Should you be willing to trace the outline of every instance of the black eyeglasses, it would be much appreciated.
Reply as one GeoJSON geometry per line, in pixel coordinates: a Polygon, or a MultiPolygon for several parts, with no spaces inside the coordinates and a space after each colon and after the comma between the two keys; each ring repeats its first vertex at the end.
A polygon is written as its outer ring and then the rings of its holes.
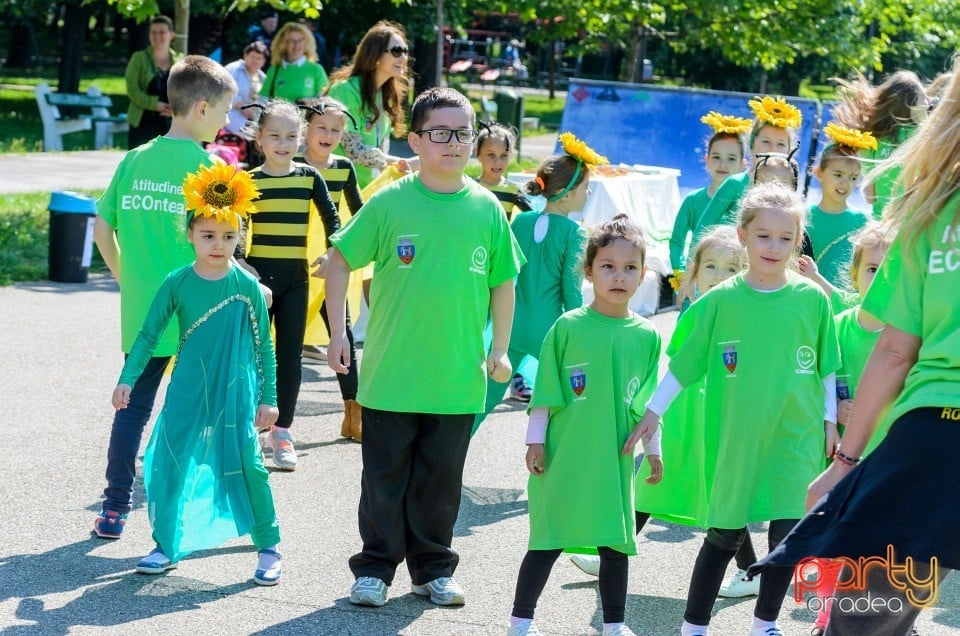
{"type": "Polygon", "coordinates": [[[395,46],[386,50],[395,58],[399,58],[404,55],[409,55],[409,48],[405,46],[395,46]]]}
{"type": "Polygon", "coordinates": [[[478,131],[473,129],[457,129],[457,130],[442,128],[419,130],[413,132],[419,135],[427,134],[431,142],[438,143],[449,143],[455,134],[458,143],[472,143],[477,139],[478,131]]]}

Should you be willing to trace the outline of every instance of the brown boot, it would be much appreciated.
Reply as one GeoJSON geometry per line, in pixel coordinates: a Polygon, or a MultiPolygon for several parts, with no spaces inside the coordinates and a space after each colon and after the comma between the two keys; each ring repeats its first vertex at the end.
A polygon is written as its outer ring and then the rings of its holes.
{"type": "Polygon", "coordinates": [[[362,439],[362,407],[359,403],[355,402],[351,416],[351,439],[359,444],[362,439]]]}
{"type": "Polygon", "coordinates": [[[361,441],[361,431],[362,427],[361,420],[361,405],[354,400],[344,400],[344,419],[341,428],[341,436],[359,442],[361,441]]]}

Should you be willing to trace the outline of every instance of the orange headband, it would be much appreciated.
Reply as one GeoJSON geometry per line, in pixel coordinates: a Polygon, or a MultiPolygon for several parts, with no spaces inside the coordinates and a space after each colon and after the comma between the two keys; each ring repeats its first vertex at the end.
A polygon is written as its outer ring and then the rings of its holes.
{"type": "Polygon", "coordinates": [[[541,177],[537,175],[534,179],[535,182],[540,186],[542,191],[545,191],[545,184],[541,177]]]}

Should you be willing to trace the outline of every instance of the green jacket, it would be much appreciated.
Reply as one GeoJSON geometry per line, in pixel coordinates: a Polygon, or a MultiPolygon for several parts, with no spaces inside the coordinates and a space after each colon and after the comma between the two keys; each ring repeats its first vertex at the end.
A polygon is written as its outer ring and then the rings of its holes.
{"type": "MultiPolygon", "coordinates": [[[[157,96],[147,94],[146,90],[156,71],[156,66],[153,59],[153,52],[151,47],[147,46],[144,50],[134,53],[131,57],[126,68],[125,75],[127,94],[130,100],[127,116],[129,124],[134,127],[139,125],[145,110],[158,110],[157,105],[159,100],[157,96]]],[[[183,57],[182,53],[171,50],[171,66],[183,57]]]]}

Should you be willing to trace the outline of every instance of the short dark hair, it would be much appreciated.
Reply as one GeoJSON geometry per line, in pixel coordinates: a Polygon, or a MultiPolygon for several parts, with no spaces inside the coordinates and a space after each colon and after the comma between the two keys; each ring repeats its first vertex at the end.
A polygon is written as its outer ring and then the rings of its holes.
{"type": "Polygon", "coordinates": [[[450,88],[430,88],[419,94],[415,100],[411,112],[411,131],[421,130],[427,119],[430,112],[445,108],[461,108],[475,117],[475,110],[466,97],[457,90],[450,88]]]}
{"type": "Polygon", "coordinates": [[[188,55],[172,66],[167,82],[167,89],[170,106],[174,116],[184,115],[199,101],[215,102],[228,93],[236,93],[238,89],[236,82],[225,68],[208,57],[196,55],[188,55]]]}
{"type": "Polygon", "coordinates": [[[158,24],[162,24],[166,25],[171,33],[175,32],[173,20],[169,17],[164,15],[158,15],[153,17],[150,21],[150,25],[158,24]]]}
{"type": "Polygon", "coordinates": [[[611,245],[615,240],[622,239],[633,245],[639,249],[642,264],[646,263],[646,248],[643,230],[625,214],[621,213],[609,220],[590,228],[584,254],[584,268],[588,270],[592,269],[594,260],[599,249],[611,245]]]}
{"type": "Polygon", "coordinates": [[[266,45],[260,41],[253,41],[244,47],[243,52],[244,57],[248,53],[252,51],[258,52],[266,58],[269,58],[270,52],[266,45]]]}

